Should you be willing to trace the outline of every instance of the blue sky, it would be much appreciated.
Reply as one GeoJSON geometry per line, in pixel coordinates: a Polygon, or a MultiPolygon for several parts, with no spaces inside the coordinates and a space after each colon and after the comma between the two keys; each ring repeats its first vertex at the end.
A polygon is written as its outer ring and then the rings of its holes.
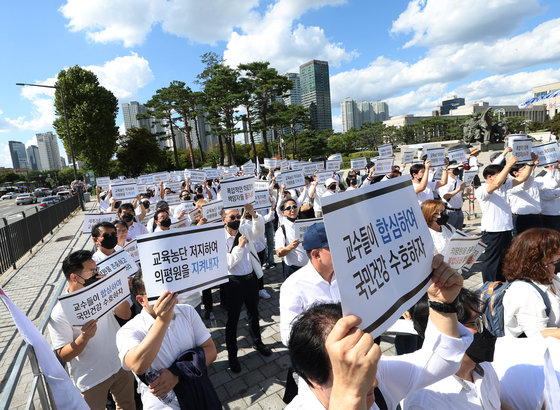
{"type": "MultiPolygon", "coordinates": [[[[0,166],[12,167],[8,146],[9,139],[32,144],[36,133],[51,131],[53,118],[52,93],[43,89],[17,87],[16,82],[53,85],[59,70],[76,65],[88,68],[97,74],[102,85],[114,92],[120,102],[138,101],[143,104],[160,88],[177,79],[197,88],[192,82],[203,68],[199,56],[209,51],[223,54],[230,65],[253,61],[268,61],[282,73],[297,70],[299,65],[313,59],[328,60],[330,65],[334,131],[341,131],[340,102],[347,97],[370,101],[383,100],[388,101],[391,115],[428,114],[436,108],[442,89],[445,97],[455,94],[466,99],[467,104],[480,100],[495,104],[517,104],[530,96],[532,87],[560,81],[560,2],[552,0],[395,0],[388,2],[361,0],[205,0],[62,0],[32,0],[25,3],[6,2],[0,17],[3,58],[0,80],[0,166]]],[[[121,126],[123,122],[120,112],[116,124],[121,126]]]]}

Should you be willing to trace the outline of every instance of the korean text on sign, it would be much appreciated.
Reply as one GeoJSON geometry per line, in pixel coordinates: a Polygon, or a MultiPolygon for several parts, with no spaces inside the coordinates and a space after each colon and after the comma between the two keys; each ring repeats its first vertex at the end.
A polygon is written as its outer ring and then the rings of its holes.
{"type": "Polygon", "coordinates": [[[513,140],[512,155],[517,157],[518,162],[526,162],[531,161],[532,143],[532,139],[527,139],[523,140],[513,140]]]}
{"type": "Polygon", "coordinates": [[[282,172],[282,178],[283,182],[286,186],[286,189],[290,189],[297,188],[305,186],[305,177],[303,171],[300,170],[296,171],[286,171],[282,172]]]}
{"type": "Polygon", "coordinates": [[[533,152],[538,156],[539,162],[538,167],[543,167],[551,165],[556,164],[558,159],[560,159],[560,154],[558,144],[556,141],[547,143],[536,145],[532,147],[533,152]]]}
{"type": "Polygon", "coordinates": [[[254,178],[250,176],[245,177],[229,179],[220,183],[223,206],[225,209],[238,208],[246,204],[252,204],[255,200],[254,178]]]}
{"type": "Polygon", "coordinates": [[[97,223],[104,222],[112,222],[117,221],[118,217],[116,212],[112,212],[110,213],[106,213],[102,214],[96,213],[88,213],[84,215],[84,219],[83,230],[82,235],[90,235],[92,229],[97,223]]]}
{"type": "Polygon", "coordinates": [[[323,216],[335,271],[337,274],[344,315],[355,314],[363,319],[361,328],[375,337],[379,335],[389,327],[409,308],[415,303],[428,288],[433,254],[433,242],[423,217],[409,175],[374,184],[359,190],[349,192],[341,198],[334,196],[322,198],[323,216]],[[376,208],[375,214],[369,211],[376,208]]]}
{"type": "Polygon", "coordinates": [[[202,214],[203,218],[207,219],[207,223],[219,221],[221,220],[221,211],[223,208],[223,201],[215,201],[207,203],[202,205],[202,214]]]}
{"type": "Polygon", "coordinates": [[[441,147],[437,147],[439,148],[428,148],[427,151],[428,160],[431,162],[431,166],[436,167],[445,165],[445,156],[446,158],[445,148],[441,147]]]}

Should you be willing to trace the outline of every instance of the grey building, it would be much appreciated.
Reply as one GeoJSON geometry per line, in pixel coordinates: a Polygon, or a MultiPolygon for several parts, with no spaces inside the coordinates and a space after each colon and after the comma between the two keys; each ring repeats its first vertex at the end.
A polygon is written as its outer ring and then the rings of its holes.
{"type": "Polygon", "coordinates": [[[464,106],[465,104],[465,99],[463,98],[459,98],[455,95],[452,99],[442,101],[440,109],[441,111],[441,115],[446,115],[450,114],[450,111],[456,109],[460,106],[464,106]]]}
{"type": "Polygon", "coordinates": [[[36,171],[41,170],[40,159],[39,150],[37,146],[33,145],[32,145],[27,148],[27,155],[31,169],[36,171]]]}
{"type": "Polygon", "coordinates": [[[26,149],[24,144],[18,141],[9,141],[9,148],[12,160],[13,168],[30,168],[29,162],[27,158],[27,154],[26,149]]]}
{"type": "Polygon", "coordinates": [[[132,101],[130,104],[126,103],[122,103],[121,105],[123,117],[124,119],[125,129],[128,130],[132,128],[139,128],[143,127],[149,130],[154,134],[162,132],[161,122],[154,117],[147,119],[138,120],[136,115],[147,113],[150,109],[142,105],[135,101],[132,101]]]}
{"type": "Polygon", "coordinates": [[[293,88],[289,91],[287,96],[283,98],[285,105],[292,105],[290,104],[298,105],[302,105],[301,92],[300,75],[297,73],[285,73],[283,75],[293,82],[293,88]]]}
{"type": "Polygon", "coordinates": [[[389,119],[389,107],[387,103],[382,101],[374,102],[370,102],[364,101],[359,103],[351,98],[348,98],[341,102],[341,110],[342,132],[345,133],[354,126],[358,130],[362,124],[370,122],[372,123],[385,121],[389,119]]]}
{"type": "Polygon", "coordinates": [[[311,109],[311,118],[316,131],[329,130],[333,128],[332,123],[330,88],[329,72],[328,61],[313,60],[300,66],[300,79],[301,97],[302,105],[311,109]]]}
{"type": "Polygon", "coordinates": [[[40,159],[40,171],[49,170],[62,169],[62,165],[60,159],[60,154],[58,144],[57,136],[50,132],[36,134],[38,144],[38,148],[40,159]]]}
{"type": "Polygon", "coordinates": [[[62,156],[60,157],[61,163],[62,168],[66,168],[67,167],[66,163],[66,159],[62,156]]]}
{"type": "MultiPolygon", "coordinates": [[[[350,98],[346,98],[341,104],[342,133],[346,133],[349,129],[353,128],[360,129],[362,121],[362,116],[359,110],[358,106],[357,101],[350,98]]],[[[368,103],[365,104],[369,105],[368,103]]]]}

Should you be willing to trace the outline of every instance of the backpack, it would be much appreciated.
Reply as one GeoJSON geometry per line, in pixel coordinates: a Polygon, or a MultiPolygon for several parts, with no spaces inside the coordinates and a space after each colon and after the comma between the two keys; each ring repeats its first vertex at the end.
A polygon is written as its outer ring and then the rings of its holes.
{"type": "MultiPolygon", "coordinates": [[[[504,327],[504,314],[503,299],[506,291],[513,282],[503,282],[499,281],[493,282],[487,281],[479,290],[480,294],[481,306],[480,311],[485,314],[488,322],[488,330],[497,337],[501,337],[505,336],[504,327]]],[[[535,284],[531,281],[523,281],[533,286],[540,294],[546,306],[546,315],[549,316],[551,308],[550,301],[547,295],[535,284]]],[[[527,337],[523,334],[518,337],[527,337]]]]}

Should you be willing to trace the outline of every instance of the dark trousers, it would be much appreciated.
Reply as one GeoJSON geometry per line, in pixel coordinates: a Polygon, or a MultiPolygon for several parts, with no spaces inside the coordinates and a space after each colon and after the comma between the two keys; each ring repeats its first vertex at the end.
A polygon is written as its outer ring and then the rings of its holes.
{"type": "Polygon", "coordinates": [[[275,255],[274,248],[274,226],[272,221],[265,224],[265,236],[266,240],[265,255],[265,261],[269,264],[275,264],[274,255],[275,255]]]}
{"type": "Polygon", "coordinates": [[[560,232],[560,216],[559,216],[542,215],[543,226],[547,228],[556,230],[556,231],[560,232]]]}
{"type": "Polygon", "coordinates": [[[214,311],[213,310],[213,305],[212,288],[209,288],[202,291],[202,299],[205,311],[210,312],[214,311]]]}
{"type": "Polygon", "coordinates": [[[284,280],[285,280],[292,274],[301,268],[300,266],[292,265],[287,265],[285,262],[284,265],[284,280]]]}
{"type": "Polygon", "coordinates": [[[449,222],[448,220],[449,225],[450,225],[459,230],[463,230],[464,219],[464,215],[462,211],[454,211],[448,210],[447,212],[449,216],[449,222]]]}
{"type": "Polygon", "coordinates": [[[536,227],[542,227],[543,223],[542,218],[540,214],[530,214],[526,215],[516,215],[517,217],[515,223],[516,236],[523,232],[529,229],[536,227]]]}
{"type": "Polygon", "coordinates": [[[502,272],[502,260],[512,240],[512,231],[504,231],[502,232],[482,232],[482,240],[487,246],[487,247],[484,253],[484,260],[482,263],[482,276],[484,282],[491,281],[499,281],[506,282],[502,272]]]}
{"type": "MultiPolygon", "coordinates": [[[[266,248],[260,252],[257,253],[257,255],[260,261],[262,267],[262,264],[263,266],[265,260],[266,248]]],[[[259,290],[265,289],[264,288],[264,274],[262,277],[258,279],[259,283],[259,290]]]]}
{"type": "Polygon", "coordinates": [[[226,290],[228,309],[228,319],[226,325],[226,344],[229,357],[237,357],[237,327],[240,313],[244,303],[247,310],[247,317],[249,325],[249,333],[254,344],[261,341],[258,309],[259,297],[258,280],[254,272],[248,280],[246,277],[229,276],[229,281],[226,285],[226,290]]]}

